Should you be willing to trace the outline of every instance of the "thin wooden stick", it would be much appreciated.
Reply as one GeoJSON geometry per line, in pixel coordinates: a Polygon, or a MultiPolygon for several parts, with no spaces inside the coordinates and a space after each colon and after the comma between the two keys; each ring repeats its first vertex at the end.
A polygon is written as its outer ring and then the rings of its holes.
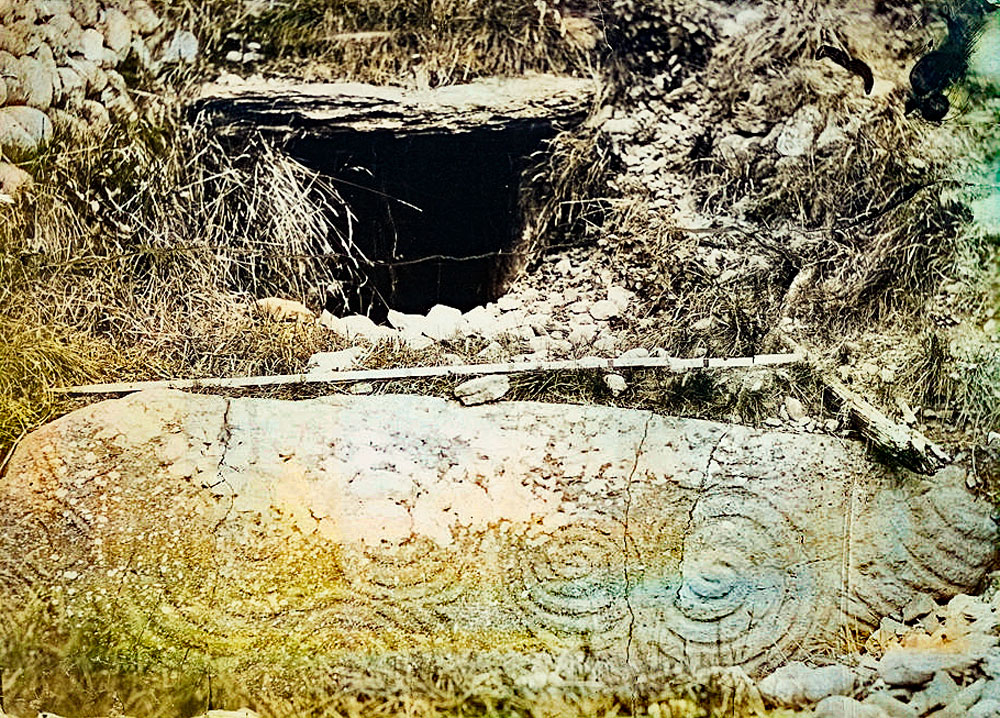
{"type": "Polygon", "coordinates": [[[100,394],[127,393],[152,389],[185,389],[207,387],[222,387],[233,388],[317,383],[340,383],[435,377],[529,373],[573,370],[666,369],[677,373],[699,369],[715,369],[738,368],[796,363],[803,359],[798,353],[770,354],[736,358],[686,359],[668,357],[614,358],[587,357],[577,360],[419,367],[345,371],[319,371],[301,374],[243,377],[190,379],[97,384],[54,389],[56,393],[77,394],[100,394]]]}

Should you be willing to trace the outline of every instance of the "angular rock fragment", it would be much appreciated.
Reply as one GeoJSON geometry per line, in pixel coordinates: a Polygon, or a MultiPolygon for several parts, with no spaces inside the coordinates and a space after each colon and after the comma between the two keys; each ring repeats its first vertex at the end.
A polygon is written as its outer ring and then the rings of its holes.
{"type": "Polygon", "coordinates": [[[478,378],[462,383],[454,389],[454,394],[464,405],[469,406],[482,404],[500,399],[511,389],[508,375],[493,375],[478,378]]]}

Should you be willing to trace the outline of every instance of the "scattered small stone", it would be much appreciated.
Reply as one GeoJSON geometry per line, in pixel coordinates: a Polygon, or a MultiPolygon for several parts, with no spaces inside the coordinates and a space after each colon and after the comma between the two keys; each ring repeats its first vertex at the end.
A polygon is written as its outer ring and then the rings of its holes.
{"type": "Polygon", "coordinates": [[[374,385],[367,382],[359,382],[361,383],[352,384],[349,388],[349,393],[357,395],[367,395],[373,393],[374,389],[374,385]]]}
{"type": "Polygon", "coordinates": [[[715,322],[711,316],[707,316],[695,322],[691,326],[691,330],[699,332],[704,332],[710,330],[715,322]]]}
{"type": "Polygon", "coordinates": [[[927,594],[920,594],[907,603],[902,610],[902,618],[905,623],[911,623],[915,620],[936,611],[938,607],[933,597],[927,594]]]}
{"type": "Polygon", "coordinates": [[[763,425],[773,428],[779,428],[783,426],[783,422],[779,419],[775,417],[769,417],[763,420],[763,425]]]}
{"type": "Polygon", "coordinates": [[[987,699],[976,704],[967,712],[967,718],[995,718],[1000,715],[1000,700],[987,699]]]}
{"type": "Polygon", "coordinates": [[[507,375],[494,375],[477,378],[463,383],[454,389],[455,396],[466,406],[477,405],[497,400],[504,396],[510,389],[510,382],[507,375]]]}
{"type": "Polygon", "coordinates": [[[394,328],[400,330],[408,330],[422,332],[425,320],[424,315],[414,314],[409,314],[390,309],[387,315],[387,322],[394,328]]]}
{"type": "Polygon", "coordinates": [[[986,678],[980,678],[968,686],[962,688],[946,708],[953,710],[966,710],[979,701],[987,684],[986,678]]]}
{"type": "Polygon", "coordinates": [[[892,618],[888,617],[883,617],[880,622],[880,631],[886,634],[900,636],[904,634],[909,630],[907,626],[892,618]]]}
{"type": "Polygon", "coordinates": [[[601,321],[606,320],[618,315],[619,311],[616,305],[611,300],[601,300],[594,303],[590,308],[590,315],[595,319],[601,321]]]}
{"type": "Polygon", "coordinates": [[[650,357],[650,353],[645,347],[636,347],[622,353],[619,357],[619,359],[631,360],[632,359],[642,359],[650,357]]]}
{"type": "Polygon", "coordinates": [[[597,332],[597,328],[592,325],[580,325],[572,327],[568,339],[572,345],[579,345],[588,344],[595,339],[597,332]]]}
{"type": "Polygon", "coordinates": [[[855,678],[851,670],[845,666],[835,665],[812,668],[801,662],[792,662],[778,669],[761,681],[758,687],[765,698],[778,705],[788,707],[804,707],[833,695],[846,695],[853,691],[855,678]]]}
{"type": "Polygon", "coordinates": [[[627,383],[624,377],[618,374],[606,374],[603,378],[606,385],[613,396],[618,397],[627,387],[627,383]]]}
{"type": "Polygon", "coordinates": [[[918,713],[923,715],[935,709],[944,707],[956,697],[960,689],[953,679],[943,671],[937,671],[931,681],[927,684],[926,688],[914,697],[913,704],[918,707],[918,713]]]}
{"type": "Polygon", "coordinates": [[[352,315],[347,317],[339,318],[334,317],[323,324],[337,333],[350,339],[357,337],[363,338],[374,343],[379,340],[396,336],[392,329],[376,325],[369,317],[360,315],[352,315]]]}
{"type": "Polygon", "coordinates": [[[258,299],[255,303],[257,310],[264,316],[276,321],[314,321],[314,315],[304,304],[298,301],[272,297],[258,299]]]}
{"type": "MultiPolygon", "coordinates": [[[[434,340],[422,333],[407,330],[400,332],[399,336],[409,347],[418,351],[429,348],[435,344],[434,340]]],[[[376,327],[376,329],[386,329],[381,327],[376,327]]]]}
{"type": "Polygon", "coordinates": [[[189,63],[193,62],[197,58],[199,47],[198,39],[192,32],[185,30],[178,30],[174,34],[164,50],[161,59],[163,62],[170,63],[180,62],[189,63]]]}
{"type": "Polygon", "coordinates": [[[0,162],[0,195],[5,195],[12,201],[18,197],[25,190],[30,189],[33,185],[33,178],[28,172],[14,165],[6,163],[0,162]]]}
{"type": "Polygon", "coordinates": [[[802,404],[799,400],[791,396],[786,396],[784,402],[784,407],[789,417],[793,421],[800,421],[806,418],[806,413],[802,404]]]}
{"type": "Polygon", "coordinates": [[[946,610],[947,615],[956,617],[960,616],[970,621],[975,621],[993,618],[995,614],[994,608],[978,597],[965,594],[957,594],[951,599],[947,605],[946,610]]]}
{"type": "Polygon", "coordinates": [[[867,696],[862,702],[865,705],[873,706],[881,710],[890,718],[919,718],[917,710],[908,704],[901,701],[885,692],[880,691],[876,691],[867,696]]]}
{"type": "Polygon", "coordinates": [[[353,347],[333,352],[321,352],[313,354],[308,361],[307,368],[307,373],[322,373],[348,370],[357,362],[364,350],[359,347],[353,347]]]}
{"type": "Polygon", "coordinates": [[[814,709],[813,718],[887,718],[887,714],[878,706],[862,703],[850,697],[842,695],[834,695],[826,698],[819,702],[814,709]]]}
{"type": "Polygon", "coordinates": [[[465,326],[464,332],[468,335],[476,335],[485,338],[495,337],[500,331],[498,326],[497,319],[491,311],[484,306],[475,307],[464,314],[463,318],[465,326]]]}
{"type": "Polygon", "coordinates": [[[6,149],[14,149],[26,154],[35,154],[52,138],[52,124],[48,116],[38,108],[22,106],[0,107],[0,147],[6,149]]]}
{"type": "Polygon", "coordinates": [[[564,258],[558,262],[553,269],[557,274],[567,275],[572,273],[573,266],[571,261],[567,258],[564,258]]]}
{"type": "Polygon", "coordinates": [[[463,364],[464,360],[459,355],[452,353],[445,353],[442,357],[442,364],[445,365],[457,366],[463,364]]]}
{"type": "Polygon", "coordinates": [[[486,361],[496,361],[502,357],[504,352],[502,347],[497,341],[491,341],[489,344],[477,353],[476,357],[486,361]]]}
{"type": "Polygon", "coordinates": [[[464,326],[464,319],[461,311],[457,309],[443,305],[434,305],[426,316],[424,324],[423,333],[437,341],[442,341],[453,337],[461,332],[464,326]]]}
{"type": "Polygon", "coordinates": [[[901,414],[903,422],[907,425],[912,426],[917,423],[917,417],[915,413],[903,397],[897,396],[895,399],[895,403],[901,414]]]}
{"type": "Polygon", "coordinates": [[[201,715],[195,718],[260,718],[259,714],[248,708],[242,708],[235,710],[228,710],[212,709],[201,715]]]}
{"type": "Polygon", "coordinates": [[[892,686],[916,686],[929,682],[936,672],[960,673],[979,662],[982,656],[969,652],[948,652],[930,649],[897,648],[888,651],[879,662],[879,675],[886,684],[892,686]]]}
{"type": "Polygon", "coordinates": [[[567,306],[567,310],[572,313],[577,314],[584,314],[589,312],[590,305],[586,301],[580,300],[567,306]]]}
{"type": "Polygon", "coordinates": [[[610,335],[601,333],[593,343],[592,346],[595,351],[606,354],[611,353],[616,349],[617,343],[616,339],[610,335]]]}
{"type": "Polygon", "coordinates": [[[512,311],[521,307],[521,300],[516,295],[510,294],[506,294],[498,299],[496,303],[499,308],[504,311],[512,311]]]}
{"type": "Polygon", "coordinates": [[[607,298],[616,308],[619,314],[625,312],[634,296],[632,292],[622,287],[617,286],[613,286],[608,289],[607,298]]]}

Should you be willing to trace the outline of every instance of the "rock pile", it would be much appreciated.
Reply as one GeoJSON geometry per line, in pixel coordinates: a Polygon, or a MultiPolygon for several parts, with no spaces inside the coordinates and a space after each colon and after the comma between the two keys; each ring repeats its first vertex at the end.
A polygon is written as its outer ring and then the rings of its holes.
{"type": "Polygon", "coordinates": [[[132,119],[136,111],[124,74],[155,71],[167,63],[194,60],[199,42],[190,31],[174,31],[146,0],[0,0],[0,155],[30,156],[51,139],[55,130],[83,133],[103,128],[114,119],[132,119]]]}
{"type": "Polygon", "coordinates": [[[853,716],[860,718],[988,718],[1000,715],[1000,614],[1000,595],[989,600],[960,593],[941,607],[931,595],[923,594],[914,598],[896,615],[883,618],[878,629],[867,639],[859,662],[852,668],[836,664],[820,667],[810,667],[800,662],[784,665],[759,683],[759,689],[764,699],[774,706],[800,709],[812,707],[816,717],[853,716]]]}
{"type": "Polygon", "coordinates": [[[438,304],[425,315],[406,314],[390,310],[388,318],[390,326],[379,326],[364,316],[337,317],[325,312],[319,320],[326,327],[349,338],[362,338],[372,342],[384,339],[398,339],[417,349],[425,348],[435,343],[459,337],[479,337],[491,342],[483,351],[482,359],[497,362],[506,355],[497,340],[506,337],[521,341],[524,350],[516,359],[540,361],[587,355],[615,355],[624,318],[636,302],[633,293],[611,282],[609,277],[578,275],[571,260],[563,255],[557,262],[547,262],[530,277],[524,277],[512,291],[495,302],[464,312],[438,304]]]}

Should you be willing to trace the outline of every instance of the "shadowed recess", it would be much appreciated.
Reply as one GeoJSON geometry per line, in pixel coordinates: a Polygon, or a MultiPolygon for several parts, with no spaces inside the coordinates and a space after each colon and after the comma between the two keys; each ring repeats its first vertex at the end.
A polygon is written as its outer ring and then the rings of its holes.
{"type": "Polygon", "coordinates": [[[453,133],[444,132],[409,134],[381,131],[366,133],[351,132],[321,137],[306,136],[289,144],[288,151],[298,160],[330,177],[355,216],[354,242],[373,264],[366,270],[368,283],[351,295],[348,310],[383,319],[388,308],[410,313],[424,313],[438,303],[466,310],[496,299],[520,264],[517,256],[522,224],[519,199],[522,172],[530,165],[530,156],[557,132],[550,121],[523,120],[504,127],[453,133]]]}

